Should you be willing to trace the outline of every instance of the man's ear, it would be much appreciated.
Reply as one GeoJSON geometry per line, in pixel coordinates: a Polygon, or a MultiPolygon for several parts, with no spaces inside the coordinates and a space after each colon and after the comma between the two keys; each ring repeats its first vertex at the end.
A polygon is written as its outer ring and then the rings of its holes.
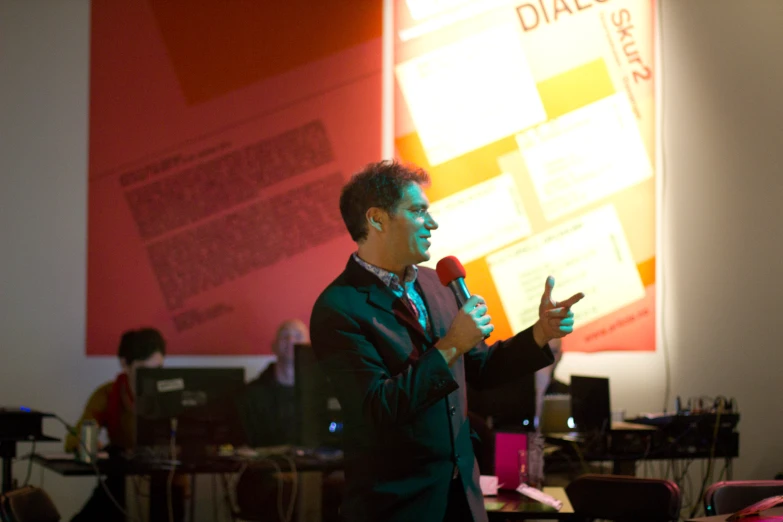
{"type": "Polygon", "coordinates": [[[383,211],[375,207],[371,207],[366,213],[366,217],[370,226],[374,228],[379,231],[383,231],[383,222],[385,217],[383,211]]]}

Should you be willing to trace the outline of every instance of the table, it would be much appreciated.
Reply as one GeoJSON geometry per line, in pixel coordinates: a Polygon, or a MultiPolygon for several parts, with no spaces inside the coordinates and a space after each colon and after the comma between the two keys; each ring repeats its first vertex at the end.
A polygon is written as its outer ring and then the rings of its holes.
{"type": "MultiPolygon", "coordinates": [[[[273,459],[284,471],[290,471],[290,465],[287,459],[273,456],[264,459],[232,457],[221,457],[178,463],[176,467],[178,471],[188,474],[234,473],[246,466],[264,470],[275,471],[275,466],[269,459],[273,459]]],[[[130,459],[120,458],[102,458],[97,460],[96,465],[101,474],[114,473],[122,473],[128,475],[146,475],[152,472],[170,471],[170,465],[161,460],[130,459]]],[[[48,455],[36,453],[28,457],[38,464],[63,476],[88,476],[96,474],[93,466],[61,453],[48,455]]],[[[343,467],[342,458],[322,458],[308,453],[291,457],[298,471],[334,471],[343,467]]]]}
{"type": "Polygon", "coordinates": [[[0,460],[2,460],[2,479],[0,487],[0,492],[5,493],[13,489],[12,462],[16,456],[17,448],[16,449],[17,442],[31,442],[34,444],[38,442],[59,442],[60,439],[43,435],[34,435],[26,438],[5,438],[0,440],[0,460]]]}
{"type": "MultiPolygon", "coordinates": [[[[756,522],[775,521],[780,522],[783,518],[783,507],[778,507],[762,512],[760,517],[752,517],[741,519],[749,522],[756,522]]],[[[687,522],[724,522],[729,515],[719,515],[713,516],[688,519],[687,522]]]]}
{"type": "Polygon", "coordinates": [[[564,488],[558,487],[544,487],[541,491],[563,502],[563,506],[560,511],[522,495],[514,490],[499,490],[497,496],[484,496],[484,503],[487,510],[489,520],[497,522],[509,520],[543,519],[560,520],[568,520],[573,517],[574,512],[564,488]]]}
{"type": "Polygon", "coordinates": [[[691,445],[689,437],[698,430],[694,428],[673,439],[663,430],[652,426],[625,422],[612,422],[611,430],[607,433],[596,436],[571,433],[552,433],[545,435],[547,443],[558,445],[572,459],[588,462],[603,461],[613,462],[612,473],[622,475],[635,475],[636,462],[640,460],[668,460],[681,459],[686,460],[716,458],[724,460],[728,481],[732,476],[732,459],[739,456],[739,432],[721,435],[713,448],[705,447],[703,443],[696,447],[691,445]]]}
{"type": "Polygon", "coordinates": [[[0,483],[0,493],[5,493],[15,488],[12,473],[12,463],[17,455],[17,442],[32,442],[34,449],[37,442],[58,442],[60,439],[43,435],[43,417],[54,417],[54,414],[41,412],[24,407],[0,407],[0,461],[2,461],[2,479],[0,483]]]}
{"type": "MultiPolygon", "coordinates": [[[[28,457],[40,465],[63,476],[95,476],[97,470],[101,475],[116,474],[128,476],[149,475],[164,481],[171,470],[170,464],[162,460],[138,459],[118,457],[97,459],[95,466],[77,460],[64,454],[45,455],[35,454],[28,457]]],[[[321,521],[321,486],[323,473],[343,469],[343,458],[333,457],[325,458],[315,454],[302,452],[290,456],[298,473],[299,493],[297,500],[297,513],[299,521],[321,521]]],[[[244,469],[251,468],[272,473],[279,469],[283,472],[292,471],[291,462],[287,459],[280,456],[270,456],[266,458],[248,458],[229,456],[177,463],[176,470],[180,473],[193,475],[198,474],[220,474],[237,473],[244,469]]],[[[191,495],[191,515],[194,511],[193,501],[196,495],[191,495]]],[[[128,509],[133,507],[127,504],[128,509]]]]}
{"type": "MultiPolygon", "coordinates": [[[[573,514],[573,509],[563,487],[545,487],[542,491],[563,502],[563,508],[558,512],[553,508],[524,496],[513,490],[499,490],[497,496],[484,497],[485,507],[488,513],[490,521],[523,520],[531,518],[537,519],[568,520],[573,514]]],[[[276,468],[269,459],[248,459],[236,457],[222,457],[213,459],[181,463],[176,469],[183,473],[193,474],[206,473],[235,473],[246,467],[274,472],[276,468]]],[[[168,473],[171,469],[161,461],[151,461],[117,458],[110,459],[106,458],[97,460],[96,465],[101,474],[118,473],[129,475],[148,475],[156,473],[168,473]]],[[[35,454],[29,457],[38,464],[63,476],[86,476],[95,475],[95,467],[61,454],[51,456],[35,454]]],[[[298,472],[327,472],[341,469],[343,464],[342,459],[336,458],[325,459],[312,455],[297,455],[292,458],[298,472]]],[[[320,506],[306,505],[300,503],[297,511],[301,520],[320,520],[320,506]]],[[[301,477],[303,488],[320,491],[320,482],[315,483],[313,474],[303,473],[301,477]]],[[[283,471],[291,470],[287,459],[272,456],[283,471]]],[[[303,495],[298,496],[300,501],[308,497],[308,502],[319,495],[303,495]]]]}

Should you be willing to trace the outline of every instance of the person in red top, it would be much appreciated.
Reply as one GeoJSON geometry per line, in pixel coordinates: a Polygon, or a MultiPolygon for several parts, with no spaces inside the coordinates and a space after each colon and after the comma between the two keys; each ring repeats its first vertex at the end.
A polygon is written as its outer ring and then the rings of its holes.
{"type": "MultiPolygon", "coordinates": [[[[121,367],[121,371],[114,380],[103,384],[92,393],[76,426],[66,437],[65,447],[66,451],[77,451],[79,446],[78,435],[85,420],[96,420],[100,430],[105,430],[108,437],[108,447],[102,448],[111,451],[131,450],[135,445],[135,436],[134,391],[136,370],[141,367],[162,367],[166,350],[166,343],[160,332],[152,327],[123,332],[117,353],[121,367]]],[[[111,500],[102,486],[98,485],[82,510],[72,518],[71,522],[101,521],[106,522],[125,520],[124,516],[111,500]]],[[[105,483],[110,492],[120,504],[124,505],[124,476],[108,476],[105,483]]]]}
{"type": "Polygon", "coordinates": [[[75,433],[70,433],[66,439],[65,446],[66,451],[77,451],[79,443],[77,435],[80,431],[82,423],[86,420],[95,420],[101,429],[105,429],[108,435],[109,445],[121,449],[131,449],[135,444],[134,438],[135,434],[133,402],[136,369],[142,367],[162,367],[165,356],[165,341],[158,330],[151,328],[125,331],[122,335],[118,350],[118,357],[122,370],[114,380],[103,384],[92,393],[75,428],[75,433]]]}

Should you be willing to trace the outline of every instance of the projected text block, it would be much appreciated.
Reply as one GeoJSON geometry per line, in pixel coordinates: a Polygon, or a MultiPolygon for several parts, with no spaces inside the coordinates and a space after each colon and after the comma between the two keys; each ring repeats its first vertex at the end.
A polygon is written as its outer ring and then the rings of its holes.
{"type": "Polygon", "coordinates": [[[432,204],[430,210],[440,227],[432,233],[431,259],[424,265],[433,267],[441,258],[450,255],[458,257],[463,264],[472,261],[508,244],[519,240],[531,234],[531,227],[518,190],[510,173],[501,175],[459,192],[432,204]]]}
{"type": "Polygon", "coordinates": [[[585,292],[586,298],[575,306],[578,327],[600,318],[644,297],[644,288],[614,207],[604,206],[588,214],[567,222],[489,256],[487,262],[512,330],[518,332],[534,323],[538,317],[538,307],[547,275],[555,276],[554,299],[563,300],[580,291],[585,292]]]}
{"type": "Polygon", "coordinates": [[[652,177],[652,168],[637,122],[626,93],[617,93],[517,135],[517,141],[545,215],[550,221],[652,177]]]}
{"type": "Polygon", "coordinates": [[[520,41],[520,29],[518,24],[503,24],[473,35],[400,64],[396,68],[396,75],[430,164],[434,166],[546,120],[545,112],[520,41]]]}

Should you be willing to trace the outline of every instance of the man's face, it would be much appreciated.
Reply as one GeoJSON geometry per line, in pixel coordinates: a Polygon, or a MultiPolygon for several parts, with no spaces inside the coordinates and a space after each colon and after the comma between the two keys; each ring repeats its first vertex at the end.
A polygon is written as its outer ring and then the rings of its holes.
{"type": "Polygon", "coordinates": [[[137,368],[159,368],[163,366],[164,358],[163,354],[159,352],[156,352],[145,360],[137,360],[132,362],[128,367],[128,374],[129,384],[132,392],[135,396],[136,372],[137,368]]]}
{"type": "Polygon", "coordinates": [[[429,251],[431,236],[431,231],[438,228],[438,224],[428,212],[429,202],[420,185],[416,183],[409,183],[403,192],[403,196],[397,205],[393,214],[389,216],[388,225],[386,236],[387,245],[396,258],[396,263],[402,266],[406,266],[420,263],[430,259],[429,251]]]}
{"type": "Polygon", "coordinates": [[[284,362],[289,362],[293,361],[294,355],[294,345],[307,342],[307,333],[302,328],[295,325],[285,325],[279,332],[273,344],[273,351],[277,356],[279,361],[284,362]]]}

